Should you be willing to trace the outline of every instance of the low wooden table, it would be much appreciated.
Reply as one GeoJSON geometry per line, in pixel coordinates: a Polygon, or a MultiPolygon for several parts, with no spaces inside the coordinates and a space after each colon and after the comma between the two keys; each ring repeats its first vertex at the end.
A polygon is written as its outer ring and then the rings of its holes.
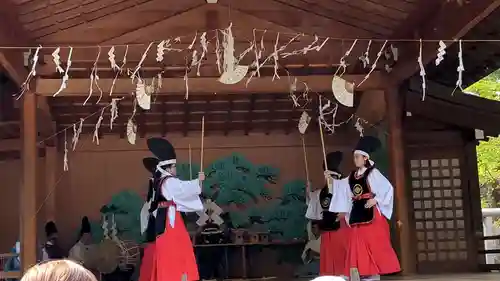
{"type": "Polygon", "coordinates": [[[292,240],[290,241],[282,241],[262,242],[258,242],[254,243],[250,242],[240,243],[239,244],[235,243],[213,244],[195,244],[194,246],[195,248],[210,247],[224,247],[225,267],[225,278],[228,278],[229,273],[228,270],[228,247],[234,247],[241,248],[241,252],[242,270],[243,275],[242,278],[248,278],[247,269],[248,264],[247,259],[247,248],[255,246],[287,246],[292,245],[305,244],[305,240],[292,240]]]}

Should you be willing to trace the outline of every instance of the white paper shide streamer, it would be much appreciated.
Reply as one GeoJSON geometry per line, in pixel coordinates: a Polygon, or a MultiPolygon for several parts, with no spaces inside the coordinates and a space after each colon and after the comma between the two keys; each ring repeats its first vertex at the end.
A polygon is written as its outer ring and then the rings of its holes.
{"type": "Polygon", "coordinates": [[[76,125],[77,124],[73,124],[73,133],[72,146],[72,150],[75,151],[77,145],[79,140],[80,134],[81,134],[84,120],[83,118],[80,118],[80,123],[79,121],[78,129],[76,125]]]}
{"type": "Polygon", "coordinates": [[[304,110],[299,120],[298,127],[298,129],[301,134],[305,134],[306,131],[311,120],[311,118],[307,112],[305,111],[304,110]]]}
{"type": "Polygon", "coordinates": [[[127,139],[130,144],[134,145],[136,144],[137,132],[137,126],[134,120],[136,114],[137,106],[136,107],[137,103],[135,100],[134,103],[133,107],[134,107],[131,117],[128,119],[126,129],[127,139]]]}
{"type": "Polygon", "coordinates": [[[111,102],[110,112],[111,116],[110,119],[110,127],[111,131],[113,129],[113,125],[115,121],[118,117],[118,101],[121,100],[117,98],[113,98],[111,102]]]}
{"type": "Polygon", "coordinates": [[[135,96],[137,103],[141,108],[145,110],[149,110],[151,107],[151,95],[153,91],[153,87],[145,85],[145,83],[142,79],[138,79],[136,86],[135,96]]]}
{"type": "Polygon", "coordinates": [[[68,151],[67,131],[68,130],[65,130],[64,133],[64,148],[63,165],[63,170],[65,171],[69,171],[68,151]]]}
{"type": "Polygon", "coordinates": [[[463,40],[459,40],[459,49],[458,56],[459,64],[457,68],[458,77],[456,83],[456,88],[458,88],[462,91],[464,91],[462,86],[463,82],[463,73],[465,70],[463,60],[462,41],[463,40]]]}
{"type": "Polygon", "coordinates": [[[441,40],[439,42],[439,47],[437,51],[437,56],[435,60],[435,65],[438,66],[444,59],[444,57],[446,53],[446,49],[447,47],[445,43],[441,40]]]}
{"type": "Polygon", "coordinates": [[[426,94],[426,73],[425,68],[423,63],[422,44],[422,39],[420,39],[419,50],[419,55],[417,59],[418,64],[420,69],[420,73],[419,73],[422,79],[422,102],[425,98],[426,94]]]}
{"type": "Polygon", "coordinates": [[[96,122],[93,134],[92,142],[94,142],[98,145],[100,144],[99,141],[99,130],[103,120],[103,116],[105,108],[104,107],[101,111],[100,115],[97,122],[96,122]]]}

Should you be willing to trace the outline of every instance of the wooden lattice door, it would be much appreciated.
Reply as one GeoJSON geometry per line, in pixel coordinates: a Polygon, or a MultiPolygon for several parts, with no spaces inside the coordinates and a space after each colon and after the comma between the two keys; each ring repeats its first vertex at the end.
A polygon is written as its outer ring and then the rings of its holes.
{"type": "Polygon", "coordinates": [[[414,224],[416,243],[418,271],[424,273],[451,271],[467,271],[472,270],[475,260],[470,253],[470,234],[469,207],[467,185],[462,175],[464,164],[459,150],[449,151],[445,149],[432,152],[420,149],[410,154],[410,170],[412,199],[414,214],[414,224]]]}

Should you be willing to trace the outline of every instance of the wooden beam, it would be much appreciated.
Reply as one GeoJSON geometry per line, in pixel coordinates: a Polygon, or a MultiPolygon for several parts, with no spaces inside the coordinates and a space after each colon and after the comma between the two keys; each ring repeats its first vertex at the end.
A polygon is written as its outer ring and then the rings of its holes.
{"type": "MultiPolygon", "coordinates": [[[[189,78],[188,83],[190,92],[195,93],[212,94],[216,93],[233,94],[250,93],[254,94],[279,93],[284,93],[288,94],[290,90],[290,81],[285,77],[273,81],[272,77],[253,78],[251,82],[245,88],[246,79],[237,84],[231,85],[226,85],[221,83],[214,77],[201,77],[199,78],[189,78]]],[[[322,92],[331,92],[331,87],[332,75],[313,75],[311,76],[298,76],[296,81],[306,83],[311,91],[322,92]]],[[[89,79],[69,79],[67,87],[59,96],[84,96],[88,95],[89,89],[89,79]]],[[[175,94],[185,94],[185,80],[181,77],[179,78],[163,78],[163,87],[158,94],[166,94],[170,95],[175,94]]],[[[38,95],[47,96],[51,96],[58,91],[61,83],[61,79],[37,79],[36,91],[38,95]]],[[[371,74],[371,78],[356,89],[360,91],[379,88],[383,86],[383,81],[379,72],[375,72],[371,74]]],[[[120,94],[129,93],[135,89],[135,85],[128,78],[116,79],[114,93],[120,94]]],[[[364,75],[344,75],[343,78],[351,82],[358,83],[363,80],[364,75]]],[[[101,79],[99,82],[100,87],[105,91],[111,87],[113,79],[101,79]]]]}
{"type": "Polygon", "coordinates": [[[56,193],[55,191],[57,183],[57,179],[56,177],[58,164],[58,156],[57,147],[53,146],[54,147],[46,147],[45,158],[45,196],[42,198],[45,198],[44,204],[45,208],[45,221],[56,221],[56,193]]]}
{"type": "Polygon", "coordinates": [[[22,270],[25,271],[36,263],[37,243],[36,245],[37,233],[37,227],[36,218],[37,214],[36,205],[36,198],[37,190],[36,186],[37,180],[37,164],[38,160],[37,149],[37,138],[36,95],[31,92],[27,92],[23,97],[23,113],[22,117],[23,147],[22,159],[23,167],[23,176],[19,200],[20,225],[21,261],[22,270]]]}
{"type": "Polygon", "coordinates": [[[385,94],[384,90],[373,90],[371,91],[366,91],[361,95],[361,99],[356,111],[355,115],[359,118],[361,118],[371,124],[378,124],[385,116],[387,107],[385,99],[385,94]]]}
{"type": "MultiPolygon", "coordinates": [[[[463,5],[459,5],[453,1],[448,2],[442,1],[442,4],[432,20],[428,20],[423,24],[413,29],[414,35],[410,38],[421,38],[427,40],[436,40],[447,39],[445,40],[459,39],[496,9],[500,6],[500,0],[476,0],[474,1],[469,1],[463,5]]],[[[403,81],[419,71],[419,67],[416,59],[419,53],[419,44],[415,42],[410,44],[405,44],[405,48],[400,49],[400,56],[408,59],[397,63],[390,75],[397,81],[403,81]]],[[[437,43],[425,43],[422,54],[424,66],[435,57],[438,44],[437,43]]],[[[447,42],[448,46],[451,43],[447,42]]]]}
{"type": "Polygon", "coordinates": [[[386,90],[385,95],[387,110],[387,116],[389,127],[388,141],[389,153],[389,169],[390,179],[395,189],[396,217],[399,227],[400,257],[402,269],[404,274],[411,274],[416,273],[416,255],[412,248],[413,238],[412,240],[411,225],[412,221],[408,205],[410,201],[408,196],[406,174],[406,164],[404,154],[405,149],[404,145],[403,136],[402,121],[404,112],[400,94],[397,85],[390,83],[386,90]]]}

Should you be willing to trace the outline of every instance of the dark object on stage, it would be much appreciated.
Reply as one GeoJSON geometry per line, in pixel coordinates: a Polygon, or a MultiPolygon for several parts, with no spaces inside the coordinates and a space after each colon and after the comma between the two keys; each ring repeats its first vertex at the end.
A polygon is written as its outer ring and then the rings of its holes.
{"type": "Polygon", "coordinates": [[[369,154],[370,154],[376,151],[381,147],[381,143],[379,139],[375,137],[371,136],[365,136],[361,138],[360,138],[354,150],[358,150],[363,151],[369,154]]]}
{"type": "Polygon", "coordinates": [[[338,219],[338,213],[330,212],[329,211],[330,202],[332,197],[332,193],[329,193],[328,186],[324,185],[326,186],[320,191],[319,200],[320,198],[320,204],[323,210],[322,216],[322,220],[318,224],[320,231],[337,231],[340,227],[340,222],[338,219]]]}
{"type": "Polygon", "coordinates": [[[336,152],[331,152],[326,155],[326,158],[327,166],[326,168],[323,162],[323,170],[327,170],[338,173],[340,174],[339,169],[340,163],[342,162],[343,154],[343,153],[339,151],[334,151],[336,152]]]}
{"type": "Polygon", "coordinates": [[[157,158],[151,157],[145,157],[147,158],[143,158],[143,164],[146,169],[152,174],[154,174],[156,170],[156,166],[158,165],[159,161],[157,158]]]}
{"type": "Polygon", "coordinates": [[[360,176],[356,176],[356,171],[352,172],[349,177],[349,183],[353,197],[352,200],[352,208],[350,213],[349,222],[350,225],[364,224],[371,223],[374,217],[374,207],[368,208],[364,208],[368,200],[374,198],[374,196],[368,183],[368,177],[374,167],[370,167],[360,176]]]}
{"type": "Polygon", "coordinates": [[[203,226],[203,227],[201,232],[197,239],[197,244],[221,244],[226,242],[226,236],[224,232],[219,225],[218,225],[214,223],[208,223],[203,226]]]}
{"type": "Polygon", "coordinates": [[[175,150],[173,146],[168,140],[161,138],[150,138],[147,140],[147,144],[149,149],[160,161],[171,160],[176,159],[176,155],[175,150]]]}

